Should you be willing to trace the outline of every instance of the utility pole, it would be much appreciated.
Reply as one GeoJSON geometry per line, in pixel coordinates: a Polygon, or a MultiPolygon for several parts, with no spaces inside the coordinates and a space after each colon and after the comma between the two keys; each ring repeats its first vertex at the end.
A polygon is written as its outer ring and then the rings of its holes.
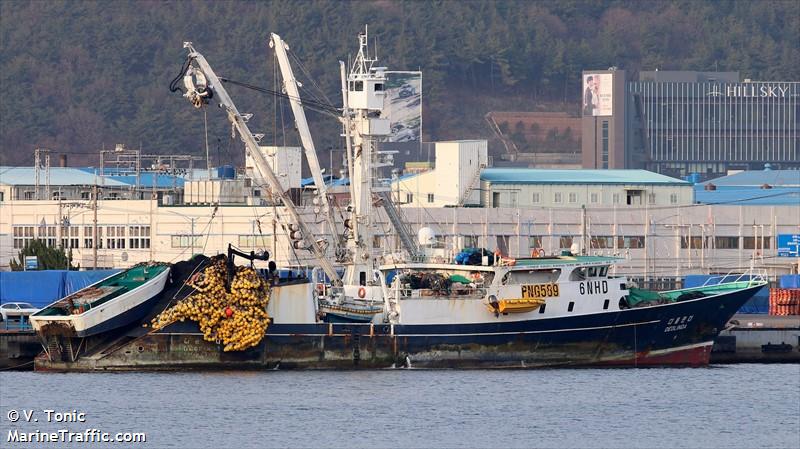
{"type": "Polygon", "coordinates": [[[586,207],[584,203],[581,209],[581,236],[582,240],[581,253],[585,255],[588,255],[587,248],[587,222],[586,207]]]}
{"type": "Polygon", "coordinates": [[[92,206],[93,212],[93,242],[92,246],[93,252],[93,270],[97,270],[98,254],[97,247],[98,249],[99,241],[97,219],[97,205],[98,189],[96,183],[93,187],[93,191],[92,196],[93,202],[92,206]]]}

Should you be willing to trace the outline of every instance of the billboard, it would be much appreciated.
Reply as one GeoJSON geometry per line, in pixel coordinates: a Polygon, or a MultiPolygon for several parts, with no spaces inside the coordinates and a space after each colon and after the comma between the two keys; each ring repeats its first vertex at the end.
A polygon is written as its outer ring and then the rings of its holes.
{"type": "Polygon", "coordinates": [[[800,234],[778,234],[777,245],[778,257],[800,257],[800,234]]]}
{"type": "Polygon", "coordinates": [[[391,128],[391,133],[387,141],[392,142],[417,142],[421,141],[422,123],[421,117],[422,113],[421,95],[422,83],[422,72],[386,72],[384,107],[382,116],[389,119],[391,128]]]}
{"type": "Polygon", "coordinates": [[[583,73],[583,116],[612,116],[612,99],[613,81],[612,74],[608,73],[583,73]]]}

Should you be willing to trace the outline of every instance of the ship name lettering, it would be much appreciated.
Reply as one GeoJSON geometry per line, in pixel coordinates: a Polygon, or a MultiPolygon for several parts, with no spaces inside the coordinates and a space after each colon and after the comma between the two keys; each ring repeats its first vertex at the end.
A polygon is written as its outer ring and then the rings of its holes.
{"type": "Polygon", "coordinates": [[[604,280],[605,281],[593,281],[581,282],[579,285],[579,290],[581,295],[588,294],[603,294],[608,293],[608,282],[604,280]]]}

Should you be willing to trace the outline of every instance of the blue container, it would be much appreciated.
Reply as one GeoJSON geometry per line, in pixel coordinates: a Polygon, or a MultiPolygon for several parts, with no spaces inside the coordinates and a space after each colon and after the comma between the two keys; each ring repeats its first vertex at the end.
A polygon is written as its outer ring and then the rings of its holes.
{"type": "Polygon", "coordinates": [[[786,289],[796,289],[800,288],[800,275],[781,275],[779,281],[779,288],[786,289]]]}
{"type": "Polygon", "coordinates": [[[221,179],[235,179],[235,168],[231,165],[225,165],[217,167],[217,177],[221,179]]]}

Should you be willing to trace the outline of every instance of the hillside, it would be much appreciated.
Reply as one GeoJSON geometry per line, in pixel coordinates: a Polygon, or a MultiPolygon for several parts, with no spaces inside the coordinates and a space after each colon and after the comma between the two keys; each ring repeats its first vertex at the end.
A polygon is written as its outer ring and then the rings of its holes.
{"type": "MultiPolygon", "coordinates": [[[[322,92],[337,106],[340,102],[337,61],[354,52],[357,34],[366,22],[377,41],[381,63],[394,69],[422,69],[424,73],[424,139],[492,137],[483,117],[488,111],[569,110],[579,97],[580,70],[618,66],[634,76],[639,69],[736,70],[745,79],[800,80],[800,12],[792,1],[690,1],[668,2],[613,1],[401,2],[397,1],[351,2],[277,0],[268,2],[0,2],[0,164],[32,164],[32,149],[39,146],[70,154],[71,163],[96,163],[96,150],[119,143],[157,153],[203,153],[203,114],[166,88],[186,57],[181,42],[191,39],[220,75],[273,89],[273,57],[266,44],[270,32],[280,33],[322,92]]],[[[291,131],[288,106],[275,115],[275,99],[233,86],[229,88],[240,110],[255,113],[254,128],[267,135],[263,141],[283,143],[282,127],[291,131]]],[[[211,107],[208,114],[212,162],[241,160],[240,142],[230,140],[230,130],[220,110],[211,107]]],[[[312,114],[312,127],[320,149],[338,145],[335,121],[312,114]]],[[[304,76],[304,84],[309,88],[315,84],[304,76]]],[[[288,131],[288,142],[296,138],[288,131]]]]}

